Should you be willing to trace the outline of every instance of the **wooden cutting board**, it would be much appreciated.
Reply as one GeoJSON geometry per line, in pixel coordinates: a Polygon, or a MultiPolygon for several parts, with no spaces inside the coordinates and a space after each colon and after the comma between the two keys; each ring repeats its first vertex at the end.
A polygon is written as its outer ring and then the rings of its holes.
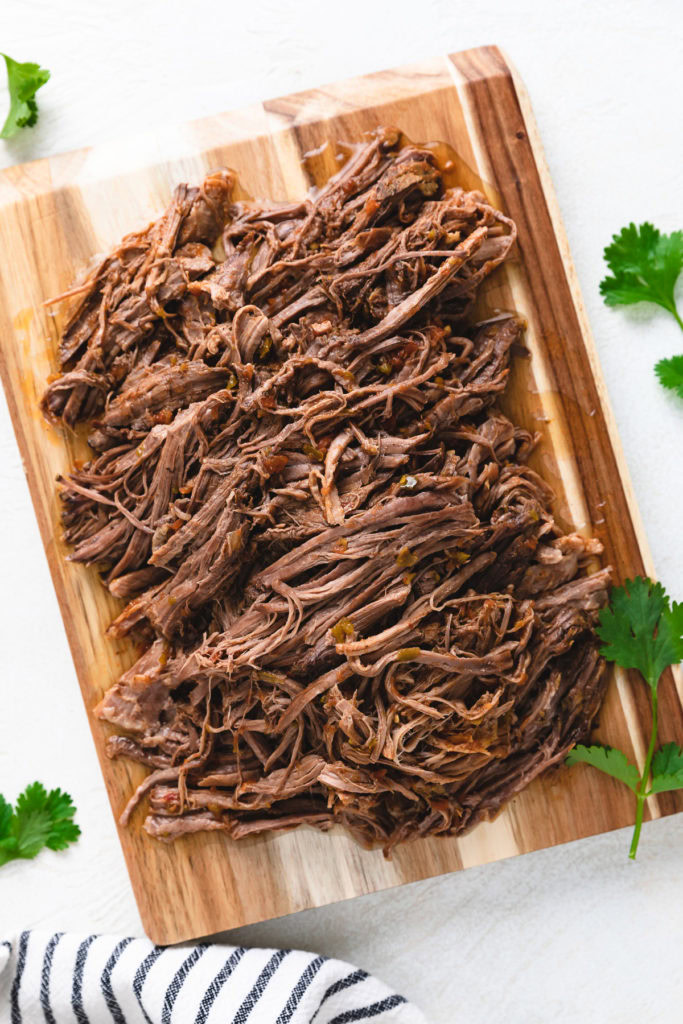
{"type": "MultiPolygon", "coordinates": [[[[466,187],[479,187],[519,225],[517,255],[487,283],[481,309],[517,309],[527,318],[529,358],[517,357],[503,407],[516,421],[545,434],[532,464],[557,490],[556,512],[563,524],[601,537],[617,580],[652,569],[539,139],[524,89],[500,52],[494,47],[473,50],[271,101],[255,108],[205,119],[152,137],[136,138],[12,168],[0,174],[0,368],[87,712],[135,655],[127,643],[112,643],[103,633],[116,608],[92,569],[67,564],[60,533],[54,477],[84,452],[83,442],[46,426],[37,408],[47,375],[55,369],[55,352],[64,312],[50,313],[41,303],[66,289],[97,253],[108,250],[123,235],[161,213],[178,181],[199,182],[206,171],[225,164],[237,171],[244,195],[294,199],[336,169],[337,142],[351,141],[380,123],[397,125],[414,141],[440,140],[451,146],[456,179],[466,187]]],[[[158,944],[179,941],[632,824],[633,798],[623,786],[587,768],[558,770],[528,787],[495,819],[459,839],[428,838],[397,849],[389,861],[379,851],[365,852],[338,829],[323,835],[305,827],[282,835],[234,842],[215,833],[187,838],[166,847],[141,832],[142,811],[120,837],[144,926],[158,944]]],[[[641,764],[650,723],[644,685],[619,672],[612,681],[600,719],[599,738],[622,747],[641,764]]],[[[139,766],[106,759],[104,752],[106,728],[90,716],[92,730],[113,810],[117,814],[145,771],[139,766]]],[[[682,685],[669,672],[660,689],[662,741],[683,737],[682,685]]],[[[648,802],[649,811],[657,816],[683,809],[682,795],[667,792],[648,802]]]]}

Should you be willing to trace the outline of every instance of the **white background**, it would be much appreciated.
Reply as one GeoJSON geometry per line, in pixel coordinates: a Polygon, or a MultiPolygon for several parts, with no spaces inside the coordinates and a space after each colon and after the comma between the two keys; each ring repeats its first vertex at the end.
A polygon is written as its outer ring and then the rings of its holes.
{"type": "MultiPolygon", "coordinates": [[[[0,48],[19,60],[35,60],[52,70],[52,79],[39,95],[41,114],[37,128],[0,147],[0,164],[7,165],[254,102],[268,97],[474,45],[497,43],[507,51],[524,78],[533,102],[658,574],[677,598],[683,598],[683,546],[681,542],[683,402],[661,390],[651,369],[657,358],[683,351],[683,335],[670,318],[651,308],[616,313],[603,306],[598,293],[604,244],[625,222],[649,219],[666,231],[683,226],[683,151],[680,110],[683,7],[677,0],[498,0],[292,2],[177,0],[4,0],[0,13],[0,48]]],[[[617,833],[240,930],[226,938],[252,944],[298,946],[355,961],[405,993],[435,1022],[530,1024],[537,1022],[671,1022],[683,1020],[683,816],[645,826],[638,863],[627,862],[628,834],[617,833]]],[[[72,792],[84,836],[70,852],[6,866],[0,872],[0,933],[32,926],[142,934],[107,802],[4,400],[0,409],[0,668],[0,789],[10,800],[34,777],[72,792]]]]}

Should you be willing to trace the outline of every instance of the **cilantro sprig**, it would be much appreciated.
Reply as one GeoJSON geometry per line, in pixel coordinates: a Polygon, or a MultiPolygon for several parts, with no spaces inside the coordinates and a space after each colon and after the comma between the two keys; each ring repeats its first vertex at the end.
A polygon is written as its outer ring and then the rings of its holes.
{"type": "Polygon", "coordinates": [[[75,842],[80,834],[80,828],[73,820],[76,809],[69,795],[58,788],[48,792],[40,782],[34,782],[18,797],[14,808],[0,793],[0,867],[14,859],[32,859],[45,847],[54,850],[63,850],[71,843],[75,842]]]}
{"type": "MultiPolygon", "coordinates": [[[[675,287],[683,268],[683,231],[675,231],[668,235],[662,233],[648,221],[638,226],[632,223],[613,236],[611,244],[604,249],[604,257],[612,274],[601,281],[600,290],[607,305],[612,307],[647,302],[656,304],[667,310],[683,330],[683,322],[675,301],[675,287]]],[[[675,391],[683,399],[683,354],[659,360],[654,369],[662,386],[675,391]]]]}
{"type": "Polygon", "coordinates": [[[31,62],[19,63],[5,54],[0,54],[5,60],[10,98],[10,109],[0,134],[0,138],[9,138],[15,135],[21,128],[34,126],[38,118],[38,109],[35,97],[36,93],[50,79],[50,72],[31,62]]]}
{"type": "Polygon", "coordinates": [[[663,234],[649,222],[636,226],[633,222],[612,238],[612,242],[604,251],[604,257],[613,276],[605,277],[600,284],[600,291],[609,306],[633,304],[645,301],[657,304],[669,311],[683,330],[683,321],[679,315],[674,296],[674,289],[679,275],[683,269],[683,231],[675,231],[668,235],[663,234]]]}
{"type": "Polygon", "coordinates": [[[636,796],[636,819],[629,857],[635,859],[641,831],[645,800],[653,794],[683,788],[683,750],[676,743],[668,743],[656,752],[658,725],[658,687],[661,676],[666,668],[683,660],[683,604],[671,603],[664,587],[648,578],[637,577],[626,581],[625,587],[613,588],[609,606],[601,610],[597,634],[603,642],[601,653],[606,659],[626,668],[638,669],[649,686],[652,712],[652,724],[650,740],[642,772],[620,750],[607,746],[595,745],[588,747],[579,744],[568,755],[567,764],[585,763],[619,780],[629,787],[636,796]]]}
{"type": "Polygon", "coordinates": [[[676,392],[679,397],[683,398],[683,355],[676,355],[672,357],[661,359],[655,366],[655,371],[661,384],[665,387],[676,392]]]}

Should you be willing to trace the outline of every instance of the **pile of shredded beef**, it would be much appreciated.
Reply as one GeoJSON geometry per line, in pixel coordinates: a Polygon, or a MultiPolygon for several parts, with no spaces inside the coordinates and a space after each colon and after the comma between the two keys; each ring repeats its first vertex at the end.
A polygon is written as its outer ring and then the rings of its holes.
{"type": "Polygon", "coordinates": [[[89,419],[92,459],[59,481],[65,535],[75,561],[97,565],[110,592],[127,602],[109,632],[144,643],[144,654],[104,696],[95,713],[118,729],[108,740],[108,754],[138,761],[152,770],[121,816],[124,823],[142,797],[148,798],[147,832],[160,839],[217,829],[237,838],[306,823],[325,829],[339,822],[364,844],[390,847],[417,836],[460,833],[491,813],[589,733],[605,687],[593,627],[606,597],[609,570],[585,573],[600,544],[555,527],[549,487],[525,463],[538,438],[494,410],[524,325],[515,315],[472,324],[469,311],[479,284],[509,255],[516,227],[478,193],[445,187],[432,152],[405,143],[396,131],[378,130],[322,189],[293,204],[232,202],[230,173],[212,174],[199,189],[179,186],[165,215],[143,232],[128,236],[72,294],[79,297],[60,344],[61,374],[50,383],[42,403],[45,415],[68,426],[89,419]]]}

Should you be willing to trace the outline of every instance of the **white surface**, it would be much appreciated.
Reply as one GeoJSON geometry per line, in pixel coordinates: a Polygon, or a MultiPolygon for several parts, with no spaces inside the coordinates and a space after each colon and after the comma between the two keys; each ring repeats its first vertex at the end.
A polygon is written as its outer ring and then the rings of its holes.
{"type": "MultiPolygon", "coordinates": [[[[683,481],[680,470],[683,403],[661,391],[651,370],[657,358],[683,351],[683,336],[666,314],[642,308],[625,313],[608,311],[599,298],[603,246],[626,221],[650,219],[667,231],[683,225],[683,136],[680,130],[680,62],[683,10],[678,0],[608,0],[549,4],[545,0],[346,1],[336,5],[283,0],[233,5],[197,0],[23,2],[4,0],[0,47],[19,60],[39,60],[54,76],[40,94],[39,127],[0,148],[0,163],[5,165],[210,113],[332,80],[495,41],[509,53],[527,84],[538,120],[658,574],[677,598],[683,597],[683,545],[679,542],[683,481]]],[[[638,864],[626,861],[628,835],[618,833],[240,930],[240,942],[304,947],[357,962],[414,999],[436,1023],[594,1022],[679,1021],[683,999],[680,954],[683,932],[683,816],[645,826],[638,864]]],[[[34,777],[70,790],[77,804],[84,837],[68,854],[43,853],[36,863],[11,864],[0,871],[0,932],[35,926],[142,934],[109,810],[4,400],[0,412],[0,481],[3,551],[0,587],[2,658],[0,733],[0,790],[11,800],[34,777]]]]}

